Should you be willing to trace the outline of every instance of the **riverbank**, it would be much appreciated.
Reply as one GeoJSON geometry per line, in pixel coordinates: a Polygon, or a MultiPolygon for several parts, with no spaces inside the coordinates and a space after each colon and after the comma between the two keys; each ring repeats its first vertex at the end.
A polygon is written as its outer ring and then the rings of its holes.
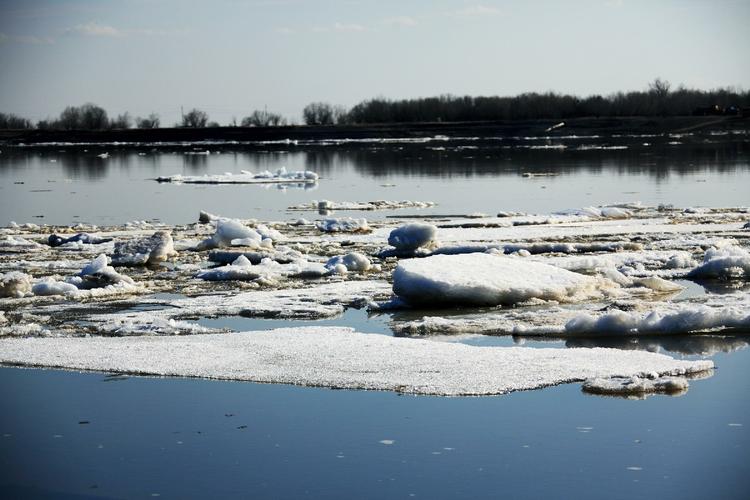
{"type": "Polygon", "coordinates": [[[411,138],[415,139],[439,136],[450,138],[495,138],[589,136],[602,136],[691,133],[707,133],[719,131],[744,130],[750,128],[750,118],[731,116],[689,116],[660,118],[646,117],[618,117],[535,120],[476,122],[399,123],[364,125],[303,126],[129,129],[92,131],[42,130],[0,131],[0,142],[9,145],[35,145],[67,143],[78,144],[107,143],[117,143],[121,145],[145,143],[195,143],[219,141],[248,143],[286,141],[309,141],[411,138]]]}

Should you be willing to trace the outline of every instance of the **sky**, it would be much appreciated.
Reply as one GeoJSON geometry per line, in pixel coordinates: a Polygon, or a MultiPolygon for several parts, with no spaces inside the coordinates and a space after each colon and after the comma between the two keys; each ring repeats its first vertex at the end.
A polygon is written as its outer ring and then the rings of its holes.
{"type": "Polygon", "coordinates": [[[372,97],[407,98],[441,95],[506,95],[550,91],[586,95],[645,89],[656,77],[693,88],[750,87],[750,0],[481,0],[376,0],[0,0],[0,110],[36,120],[57,116],[66,106],[93,102],[105,108],[111,116],[128,111],[133,117],[159,113],[165,126],[178,121],[182,109],[200,108],[221,124],[238,121],[256,109],[268,109],[299,123],[304,105],[317,100],[348,107],[372,97]]]}

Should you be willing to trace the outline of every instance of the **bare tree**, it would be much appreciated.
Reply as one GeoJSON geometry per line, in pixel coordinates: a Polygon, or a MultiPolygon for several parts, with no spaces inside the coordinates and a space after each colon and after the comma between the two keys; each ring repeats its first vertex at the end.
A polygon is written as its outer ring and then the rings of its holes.
{"type": "Polygon", "coordinates": [[[140,117],[136,118],[135,123],[136,121],[136,127],[142,129],[155,128],[159,128],[160,124],[160,119],[159,115],[155,113],[151,113],[148,117],[144,118],[140,117]]]}
{"type": "Polygon", "coordinates": [[[279,114],[266,111],[255,110],[252,114],[246,117],[241,121],[241,125],[245,127],[260,126],[258,127],[279,126],[286,125],[286,120],[279,114]]]}
{"type": "Polygon", "coordinates": [[[128,112],[119,115],[115,118],[111,119],[110,124],[110,128],[115,129],[126,129],[131,128],[132,124],[132,120],[128,112]]]}
{"type": "Polygon", "coordinates": [[[69,106],[65,108],[58,119],[55,124],[55,128],[60,128],[68,130],[100,130],[108,128],[110,124],[105,110],[97,105],[89,103],[79,106],[69,106]]]}
{"type": "Polygon", "coordinates": [[[203,128],[207,125],[209,118],[207,113],[203,111],[194,108],[184,115],[182,121],[182,126],[192,128],[203,128]]]}
{"type": "Polygon", "coordinates": [[[330,125],[334,124],[334,109],[330,104],[321,102],[315,102],[307,105],[303,110],[303,119],[307,125],[330,125]]]}
{"type": "Polygon", "coordinates": [[[671,84],[667,81],[657,77],[654,81],[648,84],[649,90],[652,93],[661,98],[666,97],[669,93],[671,88],[671,84]]]}
{"type": "Polygon", "coordinates": [[[0,129],[27,129],[32,128],[32,124],[30,120],[10,113],[0,113],[0,129]]]}

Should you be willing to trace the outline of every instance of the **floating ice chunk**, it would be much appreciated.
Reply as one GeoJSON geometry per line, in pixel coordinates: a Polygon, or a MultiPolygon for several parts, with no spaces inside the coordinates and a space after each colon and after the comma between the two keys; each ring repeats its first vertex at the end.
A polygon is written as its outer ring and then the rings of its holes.
{"type": "Polygon", "coordinates": [[[209,223],[219,219],[220,217],[211,213],[201,210],[199,214],[199,223],[209,223]]]}
{"type": "Polygon", "coordinates": [[[48,239],[48,245],[52,247],[56,247],[71,243],[79,243],[93,245],[104,243],[112,241],[112,238],[103,238],[87,233],[78,233],[69,237],[63,237],[56,234],[50,235],[48,239]]]}
{"type": "Polygon", "coordinates": [[[0,249],[7,251],[16,251],[35,250],[40,248],[39,244],[35,242],[19,236],[11,236],[13,235],[0,239],[0,249]]]}
{"type": "Polygon", "coordinates": [[[51,278],[46,278],[34,284],[31,291],[34,295],[39,296],[65,295],[74,294],[80,290],[74,285],[70,283],[57,281],[51,278]]]}
{"type": "Polygon", "coordinates": [[[481,347],[359,333],[342,327],[308,327],[227,334],[178,336],[151,336],[27,339],[0,339],[0,362],[17,364],[144,374],[148,375],[200,377],[353,389],[386,390],[408,393],[452,396],[501,394],[596,378],[644,376],[651,373],[676,376],[711,370],[714,364],[707,360],[679,360],[660,354],[612,349],[553,349],[481,347]]]}
{"type": "Polygon", "coordinates": [[[112,259],[114,264],[119,265],[134,265],[153,264],[166,261],[169,258],[177,255],[173,244],[173,240],[170,232],[166,231],[157,231],[151,237],[127,241],[119,241],[115,243],[114,252],[112,259]]]}
{"type": "Polygon", "coordinates": [[[31,277],[27,274],[17,271],[11,271],[0,275],[0,297],[12,297],[19,298],[24,296],[31,292],[31,277]]]}
{"type": "Polygon", "coordinates": [[[213,332],[213,329],[189,322],[155,317],[150,321],[145,323],[141,322],[133,321],[128,318],[120,318],[111,320],[99,326],[99,330],[106,333],[119,336],[161,335],[205,334],[213,332]]]}
{"type": "Polygon", "coordinates": [[[659,293],[670,293],[680,291],[684,289],[683,285],[655,276],[649,276],[651,277],[637,278],[632,281],[635,286],[641,286],[659,293]]]}
{"type": "Polygon", "coordinates": [[[689,278],[708,279],[717,279],[746,278],[750,277],[750,252],[742,247],[736,246],[728,246],[721,248],[711,248],[706,251],[703,264],[692,270],[688,275],[689,278]]]}
{"type": "Polygon", "coordinates": [[[613,283],[575,273],[545,264],[516,258],[486,254],[467,254],[463,255],[441,255],[418,259],[401,260],[393,275],[393,291],[409,303],[424,304],[472,305],[479,306],[509,305],[536,299],[569,302],[602,296],[602,287],[617,287],[613,283]]]}
{"type": "Polygon", "coordinates": [[[267,171],[256,173],[246,171],[236,174],[229,172],[217,175],[191,176],[184,176],[179,174],[168,176],[160,176],[155,179],[159,182],[188,183],[197,184],[246,184],[279,183],[291,182],[300,183],[316,183],[318,180],[318,174],[311,171],[300,171],[288,172],[283,167],[274,172],[267,171]]]}
{"type": "Polygon", "coordinates": [[[325,267],[337,274],[344,274],[347,272],[364,272],[368,270],[373,266],[369,258],[362,254],[357,252],[352,252],[345,255],[333,257],[326,262],[325,267]]]}
{"type": "Polygon", "coordinates": [[[272,281],[282,277],[293,276],[308,278],[316,278],[324,276],[329,273],[329,269],[321,264],[317,263],[311,263],[302,259],[286,264],[282,264],[266,258],[254,266],[246,256],[242,255],[229,265],[201,271],[195,277],[210,281],[238,280],[247,281],[259,280],[272,281]]]}
{"type": "Polygon", "coordinates": [[[327,218],[322,221],[317,221],[315,224],[318,229],[323,232],[340,232],[363,233],[370,232],[371,230],[365,218],[356,219],[347,217],[340,218],[327,218]]]}
{"type": "Polygon", "coordinates": [[[246,226],[237,220],[221,218],[216,221],[216,231],[211,237],[199,243],[196,249],[201,250],[230,246],[235,239],[245,246],[249,246],[257,248],[261,245],[262,239],[261,235],[256,231],[246,226]]]}
{"type": "Polygon", "coordinates": [[[640,396],[651,393],[681,394],[687,391],[689,384],[687,379],[683,377],[663,376],[654,375],[644,377],[638,376],[588,379],[583,382],[582,389],[586,392],[597,394],[620,396],[640,396]]]}
{"type": "Polygon", "coordinates": [[[626,219],[632,217],[632,212],[629,210],[620,206],[608,205],[610,206],[596,207],[591,206],[577,209],[570,209],[554,213],[555,215],[574,216],[585,217],[593,219],[626,219]]]}
{"type": "Polygon", "coordinates": [[[687,253],[683,252],[683,253],[676,254],[669,258],[665,265],[666,270],[667,269],[693,268],[696,264],[695,260],[687,253]]]}
{"type": "Polygon", "coordinates": [[[714,308],[700,304],[698,305],[684,305],[671,310],[653,311],[649,312],[612,310],[600,315],[585,313],[580,314],[567,322],[564,329],[566,335],[596,335],[681,334],[707,331],[730,328],[747,328],[750,324],[750,311],[742,307],[732,307],[714,308]]]}
{"type": "Polygon", "coordinates": [[[82,290],[106,287],[113,285],[117,285],[127,287],[132,287],[136,284],[130,277],[120,274],[112,267],[108,264],[108,260],[105,254],[101,254],[96,258],[85,266],[77,276],[70,278],[67,281],[82,290]]]}
{"type": "Polygon", "coordinates": [[[435,225],[424,223],[410,223],[392,230],[388,238],[388,244],[400,251],[406,251],[415,250],[421,247],[428,247],[436,244],[437,229],[435,225]]]}
{"type": "Polygon", "coordinates": [[[302,253],[285,246],[281,246],[271,251],[267,249],[260,249],[256,251],[246,251],[214,250],[209,252],[208,259],[209,261],[223,264],[227,264],[231,263],[241,255],[246,257],[253,264],[259,264],[265,258],[269,258],[283,264],[293,262],[304,258],[302,253]]]}
{"type": "Polygon", "coordinates": [[[363,202],[352,202],[350,201],[336,202],[328,200],[318,200],[308,204],[295,205],[288,208],[291,210],[317,210],[320,212],[324,212],[336,210],[360,210],[364,211],[383,210],[391,210],[411,208],[426,208],[435,206],[435,202],[426,202],[405,200],[401,201],[379,200],[363,202]]]}

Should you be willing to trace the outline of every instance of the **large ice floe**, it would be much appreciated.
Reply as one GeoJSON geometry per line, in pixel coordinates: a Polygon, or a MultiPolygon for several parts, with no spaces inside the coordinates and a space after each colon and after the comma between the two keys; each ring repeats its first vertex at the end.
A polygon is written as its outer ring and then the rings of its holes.
{"type": "Polygon", "coordinates": [[[439,304],[484,306],[511,305],[529,301],[533,299],[562,302],[578,301],[601,297],[604,290],[612,285],[606,281],[572,272],[545,264],[499,255],[477,253],[458,255],[437,255],[420,259],[409,259],[401,261],[393,274],[393,289],[395,294],[412,304],[439,304]]]}
{"type": "Polygon", "coordinates": [[[217,335],[202,335],[162,337],[0,339],[0,362],[27,365],[165,376],[200,377],[353,389],[386,390],[416,394],[454,396],[500,394],[586,380],[617,377],[682,376],[711,370],[714,364],[710,360],[686,361],[647,352],[606,349],[570,349],[484,348],[455,344],[363,334],[344,328],[309,327],[217,335]]]}
{"type": "Polygon", "coordinates": [[[315,210],[323,212],[336,210],[363,211],[386,210],[392,210],[412,208],[427,208],[435,206],[435,202],[429,202],[405,200],[399,201],[383,200],[379,200],[364,202],[358,202],[344,201],[338,202],[327,200],[316,200],[306,204],[301,204],[288,207],[289,210],[303,211],[310,210],[315,210]]]}
{"type": "Polygon", "coordinates": [[[274,172],[266,171],[255,173],[243,170],[239,174],[229,173],[212,175],[208,174],[201,176],[189,176],[178,174],[167,176],[160,176],[155,179],[160,182],[169,182],[181,184],[252,184],[275,183],[300,183],[313,184],[318,182],[318,174],[311,171],[296,171],[288,172],[283,167],[274,172]]]}

